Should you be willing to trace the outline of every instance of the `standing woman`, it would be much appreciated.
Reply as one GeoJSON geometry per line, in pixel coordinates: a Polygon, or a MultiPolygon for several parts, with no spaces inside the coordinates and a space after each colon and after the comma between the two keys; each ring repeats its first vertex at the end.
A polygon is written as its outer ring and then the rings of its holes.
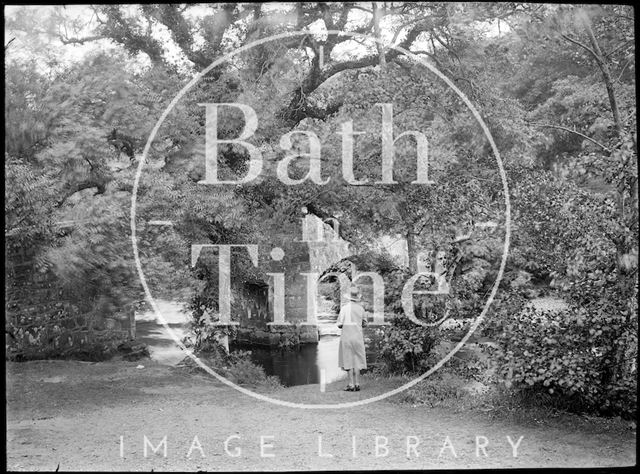
{"type": "Polygon", "coordinates": [[[360,391],[359,379],[360,369],[367,369],[363,333],[362,328],[366,323],[364,307],[360,304],[361,299],[360,292],[357,286],[352,286],[347,297],[350,301],[343,306],[340,311],[337,323],[339,328],[342,328],[339,347],[338,362],[340,367],[347,371],[349,375],[349,385],[343,390],[348,391],[360,391]]]}

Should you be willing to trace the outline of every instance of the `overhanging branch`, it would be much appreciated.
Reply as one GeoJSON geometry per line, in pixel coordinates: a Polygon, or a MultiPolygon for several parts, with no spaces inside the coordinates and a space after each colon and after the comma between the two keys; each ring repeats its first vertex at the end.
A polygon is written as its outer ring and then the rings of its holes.
{"type": "MultiPolygon", "coordinates": [[[[351,70],[377,65],[380,59],[379,54],[372,54],[361,58],[350,60],[332,64],[321,71],[315,58],[310,72],[303,82],[301,86],[296,89],[290,102],[279,114],[292,127],[307,117],[305,111],[313,109],[306,103],[306,96],[312,93],[325,82],[329,79],[342,71],[351,70]]],[[[407,34],[405,38],[398,46],[407,50],[423,30],[421,25],[415,25],[407,34]]],[[[394,59],[402,54],[400,50],[394,49],[387,52],[385,56],[387,62],[393,61],[394,59]]]]}
{"type": "Polygon", "coordinates": [[[602,62],[602,58],[591,48],[585,44],[577,40],[572,38],[567,35],[562,33],[561,36],[564,39],[582,48],[591,54],[598,63],[599,64],[603,63],[602,62]]]}
{"type": "Polygon", "coordinates": [[[558,129],[575,134],[597,145],[606,151],[611,153],[611,149],[602,144],[594,139],[575,130],[565,127],[557,125],[550,124],[546,124],[534,123],[530,122],[530,125],[547,128],[553,128],[558,129]]]}
{"type": "Polygon", "coordinates": [[[80,38],[76,37],[69,38],[60,34],[59,37],[60,41],[65,45],[74,44],[82,45],[88,42],[96,41],[102,39],[106,39],[107,37],[103,35],[94,35],[80,38]]]}

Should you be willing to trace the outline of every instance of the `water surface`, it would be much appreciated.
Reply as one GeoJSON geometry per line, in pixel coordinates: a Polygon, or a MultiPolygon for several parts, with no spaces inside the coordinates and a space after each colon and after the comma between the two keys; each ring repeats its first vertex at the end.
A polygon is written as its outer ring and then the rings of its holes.
{"type": "MultiPolygon", "coordinates": [[[[339,329],[335,323],[338,315],[325,313],[318,317],[320,337],[318,344],[303,344],[298,348],[285,351],[275,348],[230,344],[230,351],[249,350],[253,361],[264,368],[267,375],[277,376],[283,385],[288,386],[321,383],[322,373],[326,384],[347,378],[347,373],[338,366],[339,329]]],[[[167,365],[175,365],[182,361],[186,355],[179,347],[169,331],[157,321],[155,313],[151,310],[136,314],[136,338],[148,345],[152,359],[167,365]]],[[[180,339],[187,335],[189,326],[189,314],[183,310],[183,303],[161,300],[155,301],[171,332],[180,339]]],[[[373,361],[375,355],[367,350],[367,362],[373,361]]]]}

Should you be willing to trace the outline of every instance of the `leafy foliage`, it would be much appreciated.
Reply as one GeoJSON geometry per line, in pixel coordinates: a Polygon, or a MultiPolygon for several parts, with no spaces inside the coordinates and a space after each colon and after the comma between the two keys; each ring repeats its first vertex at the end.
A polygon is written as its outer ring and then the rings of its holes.
{"type": "Polygon", "coordinates": [[[439,333],[436,328],[430,327],[417,326],[407,318],[399,316],[392,319],[390,328],[385,328],[381,348],[380,358],[384,365],[384,369],[390,373],[421,373],[429,369],[434,362],[432,351],[439,341],[439,333]]]}
{"type": "Polygon", "coordinates": [[[5,156],[5,233],[13,237],[11,245],[20,248],[37,248],[50,241],[53,237],[54,232],[51,211],[52,213],[51,191],[52,179],[37,170],[33,165],[15,160],[5,156]]]}
{"type": "MultiPolygon", "coordinates": [[[[266,375],[264,368],[258,365],[251,360],[251,352],[238,350],[227,353],[219,346],[213,345],[207,350],[200,353],[199,358],[205,363],[219,374],[237,384],[242,385],[248,385],[252,387],[262,387],[271,390],[275,390],[283,387],[277,377],[266,375]]],[[[186,367],[196,371],[203,371],[200,367],[196,365],[191,358],[186,358],[183,363],[186,367]]]]}
{"type": "MultiPolygon", "coordinates": [[[[338,217],[342,234],[358,248],[358,270],[380,271],[385,281],[385,308],[400,315],[400,290],[415,266],[418,250],[440,248],[453,255],[452,236],[467,233],[481,220],[503,225],[504,195],[492,150],[476,120],[446,85],[389,46],[385,54],[369,39],[332,35],[308,35],[260,45],[211,70],[169,114],[150,148],[138,190],[136,224],[140,260],[152,290],[190,299],[198,347],[215,346],[216,272],[200,266],[190,271],[190,243],[262,243],[266,234],[278,242],[298,231],[301,207],[322,218],[338,217]],[[197,184],[204,176],[205,143],[203,103],[238,101],[254,107],[261,125],[251,139],[264,153],[263,175],[246,186],[211,187],[197,184]],[[333,178],[326,184],[283,185],[274,174],[283,155],[278,138],[290,131],[317,133],[322,143],[322,176],[333,178]],[[397,142],[393,185],[380,185],[380,103],[394,103],[394,137],[406,130],[422,130],[429,140],[431,186],[414,186],[416,154],[413,138],[397,142]],[[368,183],[351,187],[342,176],[340,125],[348,119],[356,132],[353,176],[368,183]],[[405,238],[409,256],[409,270],[371,251],[381,236],[405,238]],[[170,229],[146,225],[151,220],[171,220],[170,229]]],[[[638,213],[634,28],[632,9],[626,5],[462,4],[436,3],[386,3],[380,20],[397,44],[438,66],[474,104],[493,135],[508,176],[513,211],[512,244],[498,306],[485,334],[499,339],[501,371],[515,386],[574,401],[579,408],[631,414],[635,409],[635,368],[629,362],[637,348],[637,305],[638,213]],[[570,310],[546,315],[523,309],[521,275],[530,275],[569,302],[570,310]]],[[[225,53],[271,34],[321,24],[330,29],[377,35],[376,23],[363,4],[218,4],[199,16],[192,5],[95,5],[89,25],[55,6],[40,15],[25,7],[8,16],[7,28],[18,40],[6,46],[5,232],[17,247],[36,251],[40,267],[50,268],[84,311],[99,316],[114,314],[142,296],[130,250],[128,215],[135,170],[144,141],[167,104],[191,76],[225,53]],[[61,61],[63,49],[96,41],[103,45],[73,64],[61,61]]],[[[434,299],[421,307],[427,312],[448,311],[465,320],[477,313],[495,277],[503,232],[475,235],[464,246],[448,303],[434,299]]],[[[391,372],[419,372],[428,367],[439,335],[398,317],[384,334],[383,358],[391,372]]],[[[247,153],[232,146],[220,148],[220,173],[238,177],[247,171],[247,153]]],[[[245,257],[234,262],[234,288],[265,279],[245,257]]],[[[236,137],[245,123],[236,111],[221,113],[219,136],[236,137]]],[[[300,157],[287,168],[292,177],[305,176],[310,161],[300,157]]],[[[308,146],[298,132],[291,151],[305,153],[308,146]]],[[[247,379],[262,377],[246,367],[247,379]]]]}
{"type": "MultiPolygon", "coordinates": [[[[609,312],[610,308],[588,309],[574,306],[565,311],[553,312],[538,311],[529,307],[501,318],[501,333],[497,336],[502,349],[496,354],[500,369],[499,374],[507,383],[523,389],[545,391],[559,398],[564,398],[574,410],[594,410],[607,415],[618,414],[634,416],[637,409],[635,391],[637,372],[633,369],[629,375],[614,377],[612,370],[616,352],[622,347],[637,347],[637,318],[609,312]]],[[[636,355],[625,352],[625,357],[635,359],[636,355]]]]}

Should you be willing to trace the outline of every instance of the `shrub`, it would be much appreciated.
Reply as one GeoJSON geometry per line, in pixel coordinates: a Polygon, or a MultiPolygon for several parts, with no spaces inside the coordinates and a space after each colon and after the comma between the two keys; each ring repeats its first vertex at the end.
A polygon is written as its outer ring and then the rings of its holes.
{"type": "Polygon", "coordinates": [[[253,362],[250,357],[252,353],[249,351],[235,351],[223,357],[227,368],[227,373],[237,384],[258,384],[266,381],[267,376],[263,368],[253,362]]]}
{"type": "MultiPolygon", "coordinates": [[[[214,342],[208,346],[208,350],[199,352],[199,358],[206,364],[219,374],[237,384],[244,385],[262,386],[272,389],[280,388],[282,386],[278,378],[274,376],[268,376],[263,368],[255,363],[251,359],[251,351],[236,351],[228,353],[218,344],[214,342]]],[[[183,365],[194,370],[202,370],[189,358],[185,358],[183,365]]]]}
{"type": "Polygon", "coordinates": [[[407,318],[398,316],[391,319],[389,327],[385,327],[379,359],[384,366],[383,370],[392,374],[398,374],[424,372],[433,364],[432,352],[439,341],[439,333],[437,328],[418,326],[407,318]]]}
{"type": "Polygon", "coordinates": [[[204,352],[217,351],[219,346],[218,339],[223,336],[229,336],[230,339],[234,339],[236,335],[236,330],[235,326],[218,326],[214,324],[219,320],[218,315],[208,308],[204,299],[203,295],[195,295],[191,301],[187,306],[187,310],[191,312],[190,329],[190,335],[184,338],[183,342],[188,345],[194,347],[195,350],[204,352]]]}
{"type": "Polygon", "coordinates": [[[595,307],[588,308],[572,305],[566,310],[554,312],[542,311],[526,307],[516,313],[502,313],[498,319],[502,330],[496,334],[500,348],[497,355],[499,371],[507,385],[529,393],[544,392],[550,396],[562,399],[567,407],[575,411],[594,411],[606,415],[619,414],[625,416],[635,416],[637,405],[636,392],[637,374],[635,370],[614,376],[615,354],[619,346],[629,347],[630,338],[634,340],[637,351],[637,317],[628,318],[624,313],[606,313],[595,307]]]}

